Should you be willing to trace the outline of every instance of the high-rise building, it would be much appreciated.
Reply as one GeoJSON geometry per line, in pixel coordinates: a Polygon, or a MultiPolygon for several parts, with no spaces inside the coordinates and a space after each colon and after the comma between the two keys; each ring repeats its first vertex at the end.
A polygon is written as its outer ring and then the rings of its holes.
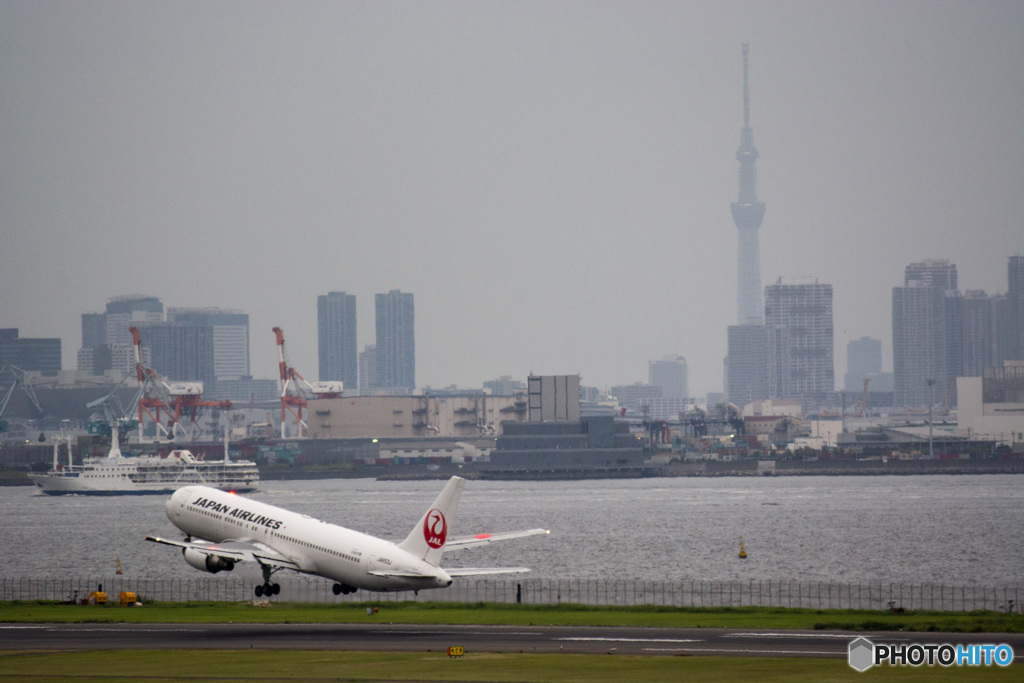
{"type": "Polygon", "coordinates": [[[243,312],[214,308],[169,308],[167,312],[167,322],[179,325],[208,326],[212,328],[214,376],[218,379],[235,380],[250,376],[249,315],[243,312]]]}
{"type": "Polygon", "coordinates": [[[759,399],[771,398],[770,381],[772,360],[769,328],[762,324],[729,326],[727,332],[727,343],[728,349],[725,393],[727,401],[740,407],[759,399]]]}
{"type": "Polygon", "coordinates": [[[834,391],[834,344],[832,294],[832,284],[815,282],[780,279],[765,288],[765,322],[767,326],[786,330],[787,362],[777,368],[785,390],[774,392],[773,397],[798,399],[807,407],[822,403],[830,392],[834,391]]]}
{"type": "Polygon", "coordinates": [[[649,361],[649,373],[648,384],[662,388],[662,397],[668,399],[688,399],[688,372],[685,356],[671,355],[656,361],[649,361]]]}
{"type": "Polygon", "coordinates": [[[356,296],[343,292],[330,292],[317,298],[318,324],[319,376],[320,381],[342,381],[347,389],[355,389],[358,385],[358,355],[356,327],[356,296]]]}
{"type": "Polygon", "coordinates": [[[961,309],[959,295],[955,289],[957,285],[956,267],[947,260],[931,260],[906,266],[904,286],[893,288],[892,308],[894,403],[896,407],[924,408],[946,395],[950,382],[955,376],[955,371],[951,373],[949,364],[956,363],[957,351],[950,357],[950,347],[955,336],[951,331],[957,328],[958,319],[951,321],[961,309]]]}
{"type": "Polygon", "coordinates": [[[159,298],[139,295],[128,295],[111,298],[106,305],[106,343],[112,345],[132,345],[132,338],[128,328],[142,323],[153,322],[162,322],[164,318],[164,307],[159,298]]]}
{"type": "Polygon", "coordinates": [[[145,323],[139,325],[141,344],[149,349],[150,357],[149,365],[166,381],[199,381],[204,383],[204,391],[213,391],[216,377],[214,369],[214,331],[212,325],[197,325],[181,323],[145,323]]]}
{"type": "Polygon", "coordinates": [[[392,290],[385,294],[375,294],[376,314],[376,339],[377,375],[376,388],[396,393],[410,392],[416,387],[415,378],[415,365],[414,302],[412,293],[403,293],[399,290],[392,290]]]}
{"type": "Polygon", "coordinates": [[[370,394],[377,386],[377,366],[376,345],[366,345],[363,351],[359,353],[359,390],[361,394],[366,395],[370,394]]]}
{"type": "Polygon", "coordinates": [[[864,379],[879,375],[882,367],[882,347],[881,340],[866,337],[862,337],[858,340],[852,340],[847,343],[847,370],[844,383],[845,390],[849,392],[862,391],[862,383],[864,379]]]}
{"type": "Polygon", "coordinates": [[[757,177],[755,164],[759,154],[754,145],[749,113],[748,44],[742,44],[744,77],[743,90],[744,112],[744,125],[741,131],[741,143],[736,155],[739,165],[739,193],[737,202],[731,205],[732,216],[738,231],[738,278],[737,285],[738,325],[760,324],[763,320],[762,285],[760,271],[759,238],[758,232],[765,212],[765,203],[757,200],[756,183],[757,177]]]}
{"type": "Polygon", "coordinates": [[[1008,334],[1006,360],[1024,360],[1024,256],[1016,255],[1009,257],[1008,268],[1008,288],[1007,297],[1009,301],[1008,307],[1010,311],[1009,322],[1011,330],[1008,334]]]}
{"type": "Polygon", "coordinates": [[[18,328],[8,328],[0,331],[0,369],[9,364],[25,371],[39,371],[43,376],[56,377],[61,370],[61,338],[31,338],[21,337],[18,328]]]}

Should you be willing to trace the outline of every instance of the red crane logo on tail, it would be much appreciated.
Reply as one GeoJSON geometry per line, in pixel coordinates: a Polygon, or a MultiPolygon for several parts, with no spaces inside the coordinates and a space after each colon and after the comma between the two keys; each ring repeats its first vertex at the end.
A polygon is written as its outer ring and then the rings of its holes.
{"type": "Polygon", "coordinates": [[[445,543],[447,535],[447,524],[443,513],[437,509],[431,509],[427,514],[424,521],[423,532],[425,540],[429,547],[436,549],[441,548],[445,543]]]}

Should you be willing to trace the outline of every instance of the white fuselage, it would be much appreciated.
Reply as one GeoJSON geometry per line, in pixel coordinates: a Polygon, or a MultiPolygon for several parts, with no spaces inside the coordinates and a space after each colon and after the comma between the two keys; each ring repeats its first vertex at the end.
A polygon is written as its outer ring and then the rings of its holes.
{"type": "Polygon", "coordinates": [[[304,572],[324,577],[353,588],[382,591],[447,587],[452,580],[444,570],[417,557],[388,541],[277,507],[208,487],[189,486],[177,490],[166,503],[166,514],[174,525],[190,536],[218,543],[234,540],[264,545],[289,558],[304,572]]]}

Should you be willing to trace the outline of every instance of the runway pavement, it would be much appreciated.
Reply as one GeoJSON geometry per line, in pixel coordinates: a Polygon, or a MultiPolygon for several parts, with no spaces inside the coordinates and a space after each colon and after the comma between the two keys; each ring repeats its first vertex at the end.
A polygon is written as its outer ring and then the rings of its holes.
{"type": "Polygon", "coordinates": [[[879,643],[904,644],[980,644],[1005,643],[1013,647],[1018,662],[1024,654],[1024,634],[877,633],[820,631],[777,631],[750,629],[582,627],[551,626],[484,626],[372,624],[0,624],[0,650],[66,651],[138,649],[325,650],[428,652],[444,651],[450,646],[462,646],[466,652],[504,652],[585,654],[690,655],[847,658],[849,643],[861,635],[879,643]]]}

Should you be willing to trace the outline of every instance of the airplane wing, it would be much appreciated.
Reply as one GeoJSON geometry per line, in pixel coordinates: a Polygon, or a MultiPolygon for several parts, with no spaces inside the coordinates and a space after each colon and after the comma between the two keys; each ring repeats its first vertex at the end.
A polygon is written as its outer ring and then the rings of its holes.
{"type": "Polygon", "coordinates": [[[260,565],[302,571],[294,561],[270,547],[263,544],[229,540],[221,543],[213,543],[204,541],[181,542],[148,536],[145,540],[196,551],[206,554],[225,558],[237,562],[254,562],[260,565]]]}
{"type": "Polygon", "coordinates": [[[528,530],[498,533],[493,534],[485,533],[469,537],[464,537],[448,540],[444,546],[444,550],[452,550],[489,544],[493,542],[525,537],[539,535],[550,535],[550,530],[538,528],[528,530]]]}
{"type": "Polygon", "coordinates": [[[445,572],[452,577],[460,577],[514,573],[525,573],[530,572],[529,568],[520,567],[510,568],[482,568],[459,567],[455,568],[445,568],[445,572]]]}

